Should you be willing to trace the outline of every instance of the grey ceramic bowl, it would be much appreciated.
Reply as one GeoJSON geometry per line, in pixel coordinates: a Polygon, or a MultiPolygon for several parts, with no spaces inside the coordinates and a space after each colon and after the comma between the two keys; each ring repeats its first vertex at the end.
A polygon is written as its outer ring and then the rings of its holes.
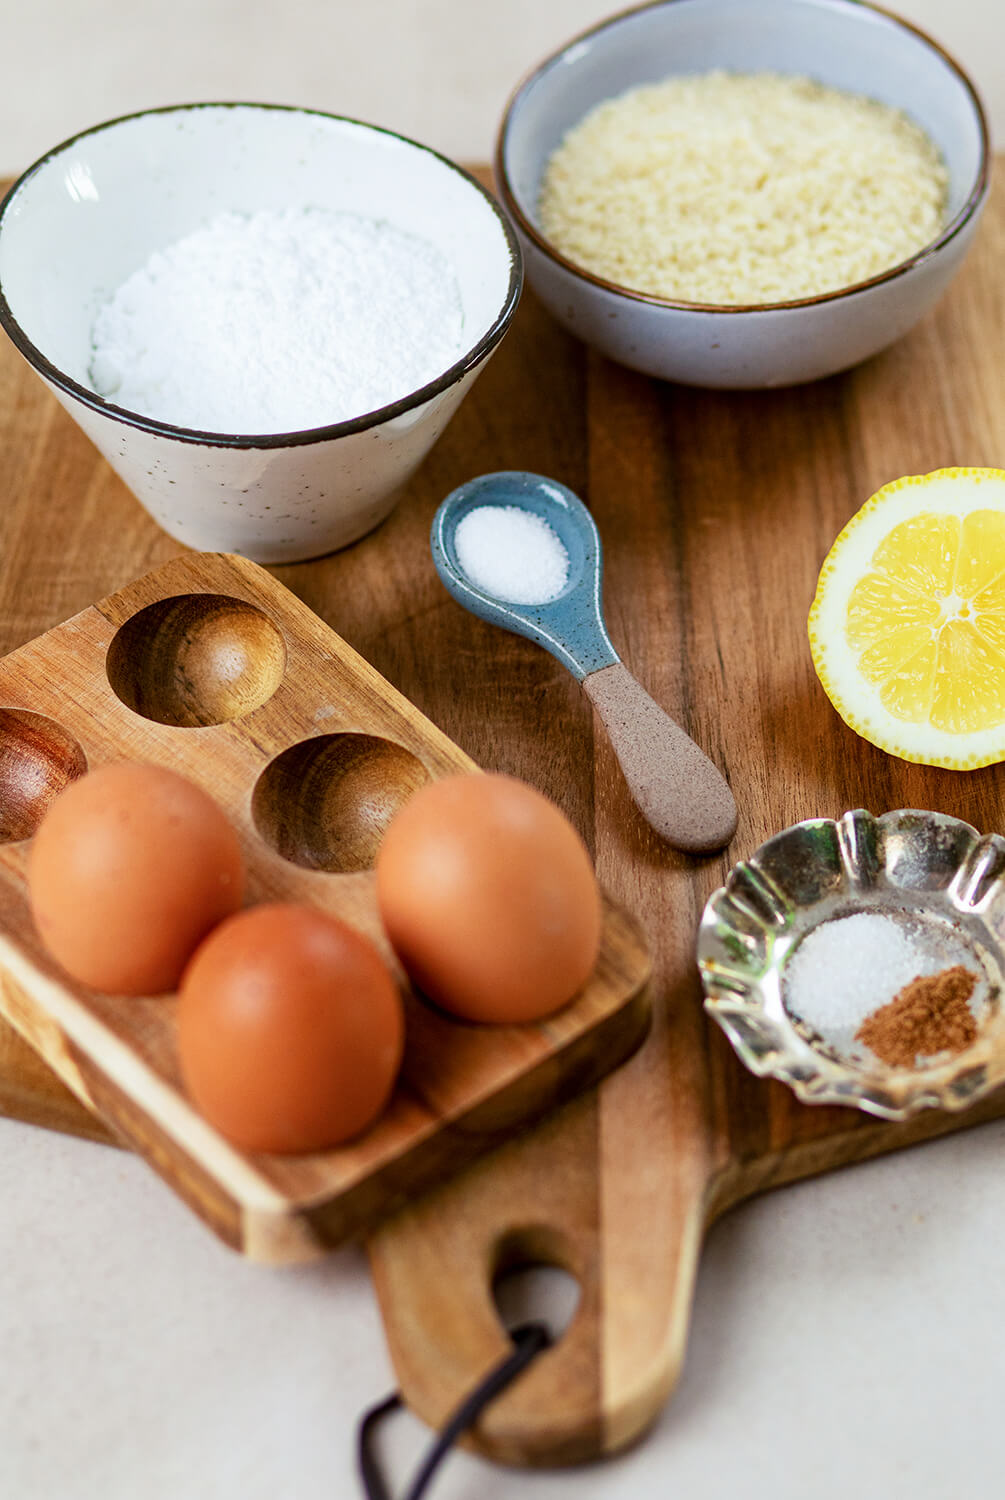
{"type": "Polygon", "coordinates": [[[972,241],[989,183],[989,146],[986,120],[976,91],[962,69],[920,30],[860,0],[662,0],[619,15],[577,38],[541,64],[515,92],[503,117],[495,167],[502,200],[518,228],[529,282],[559,322],[612,358],[651,375],[698,386],[733,388],[772,387],[808,381],[850,367],[897,340],[933,306],[953,277],[972,241]],[[538,225],[537,202],[544,165],[567,131],[598,103],[638,85],[713,69],[798,74],[902,108],[928,132],[945,157],[950,179],[947,221],[938,238],[907,261],[866,282],[796,302],[728,307],[674,301],[627,290],[575,266],[550,244],[538,225]]]}

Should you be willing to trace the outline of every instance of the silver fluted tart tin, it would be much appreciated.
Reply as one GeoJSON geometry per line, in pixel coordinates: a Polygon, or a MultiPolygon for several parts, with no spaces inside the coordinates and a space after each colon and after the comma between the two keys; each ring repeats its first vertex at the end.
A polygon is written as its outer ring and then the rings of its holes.
{"type": "Polygon", "coordinates": [[[926,1107],[962,1111],[1005,1081],[1005,1027],[1001,999],[1005,981],[1005,838],[981,835],[967,823],[944,814],[918,810],[896,810],[877,817],[860,808],[835,820],[813,819],[791,826],[762,845],[749,860],[737,865],[707,903],[698,932],[697,953],[707,1009],[724,1030],[739,1057],[753,1073],[785,1081],[803,1102],[850,1105],[889,1120],[904,1120],[926,1107]],[[915,1068],[890,1068],[870,1056],[844,1056],[785,1008],[785,966],[805,936],[823,922],[861,912],[880,913],[951,938],[954,954],[964,949],[986,996],[975,1043],[961,1053],[939,1056],[915,1068]]]}

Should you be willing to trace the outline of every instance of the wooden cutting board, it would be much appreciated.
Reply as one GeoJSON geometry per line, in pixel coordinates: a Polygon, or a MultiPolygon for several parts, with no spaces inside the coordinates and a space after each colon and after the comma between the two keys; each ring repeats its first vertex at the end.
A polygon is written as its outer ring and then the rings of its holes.
{"type": "MultiPolygon", "coordinates": [[[[857,807],[935,807],[989,830],[1005,831],[1005,778],[1000,767],[962,775],[900,763],[857,739],[839,720],[813,677],[804,624],[822,556],[849,515],[887,479],[949,464],[1005,464],[1005,373],[997,343],[1005,314],[1005,192],[995,192],[972,257],[941,307],[897,347],[853,373],[793,391],[725,395],[662,385],[607,363],[561,333],[528,296],[504,344],[387,524],[373,537],[334,558],[278,570],[277,574],[477,761],[527,777],[561,803],[593,846],[603,883],[645,923],[657,955],[656,1025],[642,1052],[601,1087],[390,1221],[371,1241],[371,1260],[392,1353],[408,1402],[435,1424],[504,1348],[489,1292],[494,1273],[521,1258],[565,1264],[582,1282],[580,1310],[566,1337],[489,1410],[474,1439],[483,1452],[506,1461],[544,1463],[586,1458],[624,1445],[654,1418],[680,1372],[702,1233],[716,1215],[745,1195],[1004,1114],[1005,1096],[993,1096],[967,1117],[925,1114],[906,1126],[883,1125],[846,1109],[802,1107],[784,1087],[748,1076],[702,1011],[692,952],[702,904],[733,863],[789,822],[857,807]],[[428,558],[427,529],[439,499],[474,473],[514,466],[553,475],[588,499],[605,542],[607,611],[612,637],[643,684],[728,772],[741,811],[737,836],[725,856],[699,862],[662,847],[640,819],[582,693],[550,657],[469,617],[443,593],[428,558]]],[[[179,549],[153,526],[57,406],[6,348],[0,349],[1,643],[7,650],[179,549]]],[[[4,1103],[21,1113],[70,1124],[69,1102],[8,1044],[4,1103]]]]}
{"type": "Polygon", "coordinates": [[[523,1026],[471,1026],[405,992],[405,1055],[392,1098],[370,1130],[334,1149],[289,1156],[242,1151],[223,1138],[191,1104],[179,1074],[174,996],[104,995],[71,980],[38,939],[27,896],[27,842],[52,799],[83,769],[126,758],[169,767],[203,787],[223,810],[241,842],[249,903],[297,900],[328,912],[366,934],[398,969],[378,916],[373,864],[385,827],[418,787],[440,777],[476,772],[471,761],[266,570],[241,558],[191,552],[164,565],[0,659],[0,1011],[80,1098],[145,1158],[227,1244],[271,1264],[314,1257],[356,1234],[605,1075],[639,1045],[647,1027],[648,953],[627,913],[606,901],[597,963],[587,983],[560,1013],[523,1026]]]}

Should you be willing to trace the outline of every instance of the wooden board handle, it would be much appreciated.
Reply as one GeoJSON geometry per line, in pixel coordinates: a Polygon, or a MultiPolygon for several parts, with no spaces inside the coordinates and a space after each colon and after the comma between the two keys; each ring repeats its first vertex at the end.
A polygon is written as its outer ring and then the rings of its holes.
{"type": "Polygon", "coordinates": [[[666,1244],[666,1279],[655,1308],[628,1286],[632,1248],[620,1240],[616,1224],[609,1234],[598,1198],[596,1164],[600,1111],[596,1093],[565,1107],[524,1139],[512,1142],[388,1222],[369,1241],[370,1262],[395,1371],[406,1403],[436,1430],[511,1347],[493,1304],[493,1282],[503,1272],[523,1263],[556,1265],[574,1275],[581,1292],[575,1315],[564,1335],[486,1410],[471,1435],[470,1445],[489,1459],[506,1464],[544,1466],[592,1460],[628,1444],[655,1418],[675,1383],[682,1360],[703,1222],[703,1196],[697,1192],[673,1228],[674,1243],[666,1244]]]}
{"type": "Polygon", "coordinates": [[[649,824],[676,848],[696,853],[723,848],[731,839],[737,826],[737,809],[729,787],[720,772],[682,728],[671,719],[634,678],[622,662],[589,674],[583,680],[583,687],[603,721],[633,797],[649,824]]]}

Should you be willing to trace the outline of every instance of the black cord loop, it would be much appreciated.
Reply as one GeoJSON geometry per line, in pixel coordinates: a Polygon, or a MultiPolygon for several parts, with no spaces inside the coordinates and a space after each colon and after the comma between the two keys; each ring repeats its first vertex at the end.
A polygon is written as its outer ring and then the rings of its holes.
{"type": "MultiPolygon", "coordinates": [[[[475,1423],[485,1407],[518,1377],[534,1359],[553,1342],[548,1329],[542,1323],[528,1323],[510,1331],[514,1349],[480,1383],[455,1411],[435,1439],[402,1500],[421,1500],[441,1463],[458,1438],[475,1423]]],[[[403,1404],[400,1394],[395,1393],[367,1412],[361,1420],[358,1435],[358,1454],[359,1468],[367,1500],[392,1500],[372,1449],[375,1431],[384,1418],[403,1404]]]]}

